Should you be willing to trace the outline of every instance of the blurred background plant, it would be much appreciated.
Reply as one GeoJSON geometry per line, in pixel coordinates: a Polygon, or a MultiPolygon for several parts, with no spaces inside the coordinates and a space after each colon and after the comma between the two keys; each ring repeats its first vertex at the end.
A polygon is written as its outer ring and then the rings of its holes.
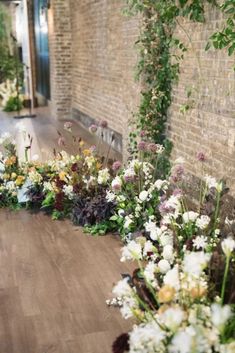
{"type": "Polygon", "coordinates": [[[14,43],[12,39],[11,32],[12,29],[10,17],[8,14],[4,5],[0,3],[0,103],[5,111],[14,111],[18,110],[22,108],[22,98],[21,94],[18,98],[17,91],[17,85],[20,91],[23,84],[23,66],[19,58],[18,49],[14,43]]]}

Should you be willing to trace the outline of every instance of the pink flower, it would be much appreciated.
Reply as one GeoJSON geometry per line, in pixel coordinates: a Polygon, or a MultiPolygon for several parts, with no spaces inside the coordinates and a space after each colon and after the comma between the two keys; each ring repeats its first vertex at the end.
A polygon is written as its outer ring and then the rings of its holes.
{"type": "Polygon", "coordinates": [[[158,151],[158,145],[154,143],[149,143],[147,147],[148,151],[155,153],[158,151]]]}
{"type": "Polygon", "coordinates": [[[112,170],[115,171],[117,171],[121,168],[122,164],[120,161],[115,161],[112,166],[112,170]]]}
{"type": "Polygon", "coordinates": [[[64,129],[70,132],[71,132],[71,131],[73,124],[74,123],[67,121],[69,122],[65,122],[64,125],[64,129]]]}
{"type": "Polygon", "coordinates": [[[147,145],[145,141],[141,141],[138,143],[138,147],[139,151],[145,151],[147,149],[147,145]]]}
{"type": "Polygon", "coordinates": [[[91,152],[91,153],[95,152],[97,147],[95,146],[97,145],[93,145],[89,148],[91,152]]]}
{"type": "Polygon", "coordinates": [[[140,137],[142,137],[146,136],[146,131],[142,130],[140,132],[140,137]]]}
{"type": "Polygon", "coordinates": [[[198,152],[196,156],[197,160],[201,162],[205,162],[206,161],[206,157],[204,153],[205,152],[198,152]]]}
{"type": "Polygon", "coordinates": [[[98,128],[97,125],[93,124],[92,124],[89,128],[90,133],[95,134],[96,133],[98,128]]]}
{"type": "Polygon", "coordinates": [[[101,126],[99,127],[106,128],[108,127],[108,122],[106,120],[101,120],[103,121],[100,121],[99,125],[101,126]]]}

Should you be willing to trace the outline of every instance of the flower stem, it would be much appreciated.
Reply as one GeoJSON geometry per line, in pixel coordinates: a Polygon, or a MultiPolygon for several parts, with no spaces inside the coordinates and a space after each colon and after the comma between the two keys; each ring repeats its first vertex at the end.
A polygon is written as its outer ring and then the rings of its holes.
{"type": "Polygon", "coordinates": [[[229,268],[230,258],[230,256],[227,256],[226,258],[226,262],[224,274],[222,286],[221,293],[221,305],[225,304],[224,303],[224,301],[226,286],[227,280],[229,268]]]}

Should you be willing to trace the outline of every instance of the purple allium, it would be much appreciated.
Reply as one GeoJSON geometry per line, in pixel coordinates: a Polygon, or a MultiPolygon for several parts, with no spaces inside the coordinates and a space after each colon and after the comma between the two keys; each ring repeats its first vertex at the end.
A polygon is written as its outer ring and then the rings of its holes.
{"type": "Polygon", "coordinates": [[[127,182],[133,182],[135,180],[135,176],[133,175],[124,175],[124,180],[127,182]]]}
{"type": "Polygon", "coordinates": [[[196,155],[197,160],[201,162],[205,162],[206,161],[206,157],[204,152],[198,152],[196,155]]]}
{"type": "Polygon", "coordinates": [[[97,125],[93,124],[92,124],[89,128],[90,133],[95,134],[96,133],[98,128],[97,125]]]}
{"type": "Polygon", "coordinates": [[[141,151],[146,151],[147,145],[145,141],[140,141],[138,144],[138,150],[141,151]]]}
{"type": "Polygon", "coordinates": [[[97,148],[96,145],[92,145],[89,149],[91,152],[91,153],[95,152],[97,148]]]}
{"type": "Polygon", "coordinates": [[[58,139],[57,144],[58,142],[58,145],[62,147],[63,146],[65,146],[65,138],[62,136],[61,135],[58,139]]]}
{"type": "Polygon", "coordinates": [[[102,128],[107,128],[108,126],[108,122],[106,120],[102,120],[101,122],[100,120],[99,126],[102,128]]]}
{"type": "Polygon", "coordinates": [[[149,143],[147,147],[148,151],[153,152],[151,153],[156,153],[158,149],[158,145],[154,143],[149,143]]]}
{"type": "Polygon", "coordinates": [[[120,161],[115,161],[112,166],[112,170],[115,171],[117,171],[121,168],[122,164],[120,161]]]}

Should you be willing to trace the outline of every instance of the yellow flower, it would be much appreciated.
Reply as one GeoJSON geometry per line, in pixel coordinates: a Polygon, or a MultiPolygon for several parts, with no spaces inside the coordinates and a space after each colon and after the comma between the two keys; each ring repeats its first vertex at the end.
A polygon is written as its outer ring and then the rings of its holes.
{"type": "Polygon", "coordinates": [[[159,291],[158,293],[158,297],[159,301],[163,303],[167,303],[173,300],[175,295],[175,289],[168,285],[164,285],[159,291]]]}
{"type": "Polygon", "coordinates": [[[59,173],[59,177],[61,181],[66,181],[66,173],[62,171],[59,173]]]}
{"type": "Polygon", "coordinates": [[[25,177],[20,175],[21,176],[18,176],[15,182],[15,183],[17,186],[21,186],[23,183],[25,179],[25,177]]]}
{"type": "Polygon", "coordinates": [[[13,180],[17,178],[17,174],[16,173],[12,173],[11,175],[11,179],[13,179],[13,180]]]}
{"type": "Polygon", "coordinates": [[[81,147],[84,146],[84,141],[82,139],[79,143],[79,144],[81,147]]]}
{"type": "Polygon", "coordinates": [[[205,287],[202,287],[198,286],[196,287],[192,287],[194,288],[190,289],[190,296],[194,299],[203,298],[201,297],[205,296],[207,291],[205,287]]]}
{"type": "Polygon", "coordinates": [[[100,162],[97,162],[96,164],[96,168],[97,170],[101,169],[102,165],[100,162]]]}
{"type": "Polygon", "coordinates": [[[83,153],[85,156],[90,156],[91,155],[91,151],[89,149],[85,149],[84,148],[83,153]]]}

